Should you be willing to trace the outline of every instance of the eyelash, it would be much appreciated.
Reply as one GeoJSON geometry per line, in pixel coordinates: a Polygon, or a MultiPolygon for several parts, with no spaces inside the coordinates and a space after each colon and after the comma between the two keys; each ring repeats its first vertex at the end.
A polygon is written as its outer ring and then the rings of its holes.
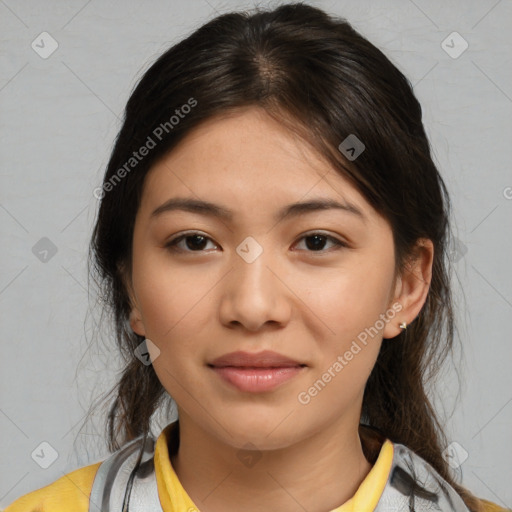
{"type": "MultiPolygon", "coordinates": [[[[170,240],[164,247],[172,252],[199,253],[203,253],[208,251],[200,250],[195,251],[177,248],[177,244],[189,237],[199,235],[212,242],[213,240],[200,232],[193,231],[184,233],[170,240]]],[[[336,251],[342,248],[349,248],[348,244],[341,241],[336,238],[320,232],[310,232],[302,236],[298,241],[317,235],[322,237],[334,243],[335,248],[333,249],[336,251]]],[[[321,255],[332,251],[327,250],[311,251],[305,250],[313,254],[317,253],[321,255]]]]}

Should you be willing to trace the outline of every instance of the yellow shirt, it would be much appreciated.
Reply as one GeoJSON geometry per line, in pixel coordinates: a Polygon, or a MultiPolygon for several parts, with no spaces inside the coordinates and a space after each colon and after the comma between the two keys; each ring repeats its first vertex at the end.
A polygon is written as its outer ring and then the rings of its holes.
{"type": "MultiPolygon", "coordinates": [[[[95,475],[101,462],[97,462],[69,473],[43,488],[31,492],[19,498],[6,508],[3,512],[89,512],[89,498],[95,475]]],[[[164,512],[184,512],[191,509],[200,510],[193,502],[182,486],[172,466],[169,455],[169,445],[174,424],[169,424],[161,433],[156,441],[154,454],[155,468],[159,498],[164,512]]],[[[373,511],[386,485],[391,467],[394,451],[394,444],[389,440],[385,440],[381,448],[376,462],[351,499],[330,512],[348,512],[373,511]]],[[[482,500],[486,512],[506,512],[504,509],[486,500],[482,500]]]]}

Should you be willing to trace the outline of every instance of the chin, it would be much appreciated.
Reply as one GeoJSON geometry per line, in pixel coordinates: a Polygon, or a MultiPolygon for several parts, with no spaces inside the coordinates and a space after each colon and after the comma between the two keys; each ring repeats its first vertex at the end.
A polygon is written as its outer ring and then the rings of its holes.
{"type": "Polygon", "coordinates": [[[292,423],[284,422],[282,416],[274,420],[264,419],[260,422],[249,416],[246,416],[238,422],[232,417],[228,428],[229,434],[222,430],[220,433],[224,442],[237,449],[248,449],[271,450],[286,448],[295,442],[301,437],[300,432],[292,423]]]}
{"type": "Polygon", "coordinates": [[[234,434],[232,438],[229,439],[229,444],[238,450],[248,450],[263,451],[283,449],[293,444],[293,440],[288,435],[279,435],[270,437],[263,433],[261,431],[253,435],[245,430],[238,435],[234,434]]]}

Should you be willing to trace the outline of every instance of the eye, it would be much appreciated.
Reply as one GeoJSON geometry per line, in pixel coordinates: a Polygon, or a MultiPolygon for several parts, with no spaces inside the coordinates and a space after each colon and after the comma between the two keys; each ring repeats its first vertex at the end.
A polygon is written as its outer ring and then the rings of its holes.
{"type": "Polygon", "coordinates": [[[210,238],[198,232],[189,232],[178,236],[175,238],[170,240],[164,247],[172,251],[191,252],[205,252],[203,249],[210,238]],[[186,249],[182,246],[178,245],[184,240],[186,249]]]}
{"type": "MultiPolygon", "coordinates": [[[[199,232],[189,232],[180,235],[169,241],[164,247],[172,251],[191,252],[205,252],[205,247],[209,241],[213,240],[199,232]],[[181,242],[185,242],[184,246],[181,242]]],[[[342,247],[348,247],[348,245],[334,237],[318,232],[313,232],[302,236],[299,240],[305,240],[306,244],[307,252],[329,252],[324,249],[326,242],[332,243],[336,250],[342,247]]]]}
{"type": "Polygon", "coordinates": [[[308,252],[330,252],[322,249],[325,245],[326,241],[333,243],[335,248],[334,250],[337,250],[342,247],[348,247],[348,245],[334,237],[324,234],[320,232],[313,232],[302,236],[300,240],[306,240],[306,247],[308,248],[308,252]]]}

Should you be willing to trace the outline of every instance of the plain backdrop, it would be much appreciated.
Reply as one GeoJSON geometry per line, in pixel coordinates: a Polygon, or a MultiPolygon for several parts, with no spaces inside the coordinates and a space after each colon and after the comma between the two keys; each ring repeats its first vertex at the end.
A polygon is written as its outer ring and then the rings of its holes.
{"type": "MultiPolygon", "coordinates": [[[[33,1],[0,0],[0,35],[1,181],[0,204],[1,243],[0,278],[1,344],[0,447],[0,507],[25,493],[48,484],[68,472],[107,456],[100,413],[83,422],[93,400],[109,389],[119,368],[117,352],[106,323],[102,327],[87,276],[87,247],[98,205],[92,191],[99,186],[129,93],[145,69],[167,48],[217,14],[256,6],[250,1],[183,0],[33,1]]],[[[438,393],[432,397],[445,419],[450,445],[461,463],[455,470],[461,482],[479,496],[512,507],[512,343],[509,323],[512,316],[512,198],[511,145],[512,83],[511,42],[512,2],[508,0],[440,0],[332,1],[309,2],[348,19],[355,28],[386,53],[409,78],[424,110],[424,120],[436,161],[452,195],[455,242],[452,253],[459,339],[463,347],[443,374],[438,393]]],[[[276,1],[259,5],[277,6],[276,1]]]]}

